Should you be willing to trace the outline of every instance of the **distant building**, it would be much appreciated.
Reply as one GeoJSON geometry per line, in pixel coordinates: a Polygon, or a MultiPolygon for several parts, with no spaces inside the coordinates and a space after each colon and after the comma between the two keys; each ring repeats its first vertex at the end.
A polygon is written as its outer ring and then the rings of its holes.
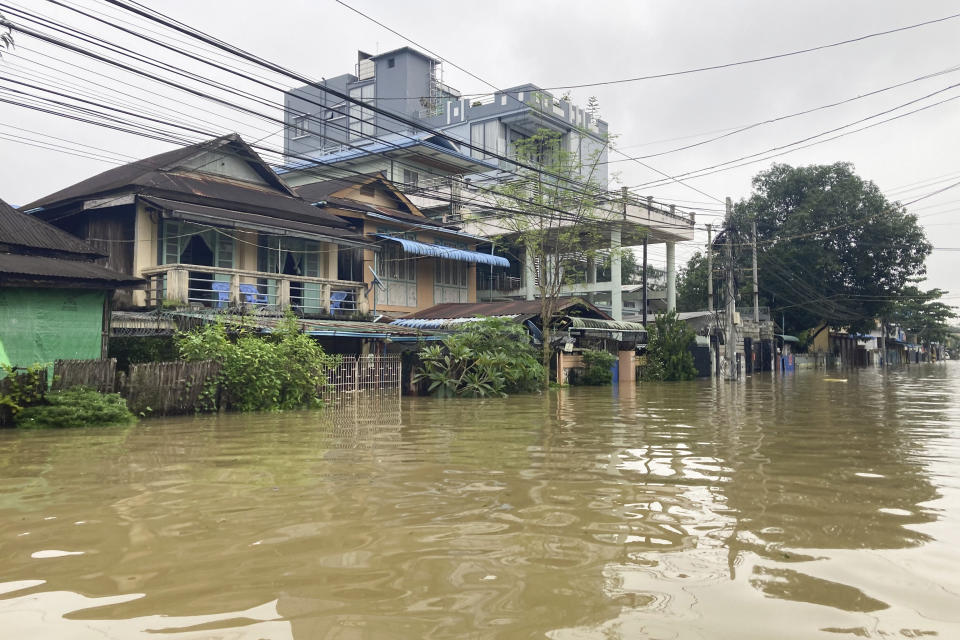
{"type": "Polygon", "coordinates": [[[142,286],[143,280],[100,265],[105,255],[87,243],[47,223],[20,212],[0,200],[0,363],[23,368],[35,364],[51,364],[58,359],[97,359],[105,356],[110,317],[110,300],[114,289],[142,286]]]}

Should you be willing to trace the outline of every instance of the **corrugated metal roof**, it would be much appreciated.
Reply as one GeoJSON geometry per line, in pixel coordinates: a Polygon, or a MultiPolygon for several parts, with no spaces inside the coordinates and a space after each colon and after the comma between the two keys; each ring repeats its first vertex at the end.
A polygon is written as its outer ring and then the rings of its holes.
{"type": "Polygon", "coordinates": [[[420,242],[400,237],[396,237],[385,234],[373,234],[377,237],[401,244],[405,252],[417,255],[428,256],[477,264],[485,264],[509,268],[510,264],[507,259],[499,256],[473,251],[465,250],[447,246],[420,242]]]}
{"type": "Polygon", "coordinates": [[[73,282],[80,281],[92,284],[101,283],[116,287],[137,285],[143,283],[142,279],[129,276],[92,262],[28,255],[0,254],[0,280],[19,277],[34,279],[53,280],[62,281],[66,284],[73,282]]]}
{"type": "MultiPolygon", "coordinates": [[[[394,326],[405,327],[420,329],[434,329],[453,328],[462,325],[480,321],[486,318],[478,315],[477,317],[445,318],[407,318],[395,320],[389,323],[394,326]]],[[[502,319],[516,319],[517,315],[505,315],[503,316],[493,316],[502,319]]]]}
{"type": "Polygon", "coordinates": [[[571,328],[580,329],[601,329],[617,331],[640,331],[645,332],[646,328],[642,323],[634,322],[590,318],[576,317],[569,317],[570,324],[571,328]]]}
{"type": "MultiPolygon", "coordinates": [[[[541,302],[537,300],[512,300],[499,302],[455,303],[443,303],[407,315],[403,319],[418,318],[447,318],[505,316],[513,316],[524,319],[539,315],[541,310],[541,302]]],[[[610,316],[582,298],[570,297],[558,299],[557,304],[557,314],[566,315],[567,310],[578,306],[591,317],[612,319],[610,316]]]]}
{"type": "Polygon", "coordinates": [[[162,170],[175,169],[187,160],[205,151],[213,151],[228,146],[233,148],[232,152],[248,159],[255,170],[280,192],[293,196],[293,192],[279,177],[238,134],[233,133],[192,145],[182,147],[110,169],[39,199],[22,208],[26,210],[71,201],[117,190],[129,184],[139,183],[146,175],[162,170]]]}
{"type": "Polygon", "coordinates": [[[85,259],[103,257],[103,254],[82,240],[48,223],[16,210],[4,201],[0,199],[0,244],[3,244],[30,249],[71,254],[85,259]]]}
{"type": "Polygon", "coordinates": [[[370,241],[361,236],[345,230],[330,227],[324,224],[294,220],[285,220],[282,225],[278,225],[276,219],[270,216],[256,214],[220,207],[215,207],[161,198],[154,196],[140,196],[144,200],[161,209],[171,212],[171,217],[179,218],[216,226],[220,223],[224,226],[256,229],[260,227],[267,229],[274,233],[283,230],[294,232],[299,235],[311,235],[323,240],[347,240],[368,245],[370,241]]]}

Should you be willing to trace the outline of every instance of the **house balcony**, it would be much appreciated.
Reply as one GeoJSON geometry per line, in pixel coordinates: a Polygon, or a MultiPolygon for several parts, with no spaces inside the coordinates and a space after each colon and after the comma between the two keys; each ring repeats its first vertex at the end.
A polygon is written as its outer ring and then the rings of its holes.
{"type": "Polygon", "coordinates": [[[142,274],[147,281],[146,294],[148,307],[158,307],[171,304],[217,309],[240,308],[278,312],[291,308],[306,315],[319,315],[343,317],[367,313],[366,284],[358,282],[186,264],[170,264],[143,269],[142,274]]]}

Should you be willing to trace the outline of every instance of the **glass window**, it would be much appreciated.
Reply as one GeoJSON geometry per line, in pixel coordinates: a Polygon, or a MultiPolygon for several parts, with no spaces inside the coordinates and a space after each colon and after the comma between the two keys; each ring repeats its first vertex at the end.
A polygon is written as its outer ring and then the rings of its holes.
{"type": "Polygon", "coordinates": [[[293,117],[293,138],[301,138],[310,135],[310,133],[307,114],[293,117]]]}

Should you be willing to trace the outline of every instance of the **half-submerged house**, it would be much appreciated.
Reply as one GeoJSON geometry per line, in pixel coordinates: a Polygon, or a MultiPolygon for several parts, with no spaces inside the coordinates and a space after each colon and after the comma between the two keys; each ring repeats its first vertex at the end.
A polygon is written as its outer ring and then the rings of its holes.
{"type": "Polygon", "coordinates": [[[357,252],[343,253],[339,262],[339,277],[344,280],[359,281],[365,283],[369,308],[394,315],[411,313],[443,303],[471,303],[477,301],[477,268],[502,270],[509,265],[508,259],[475,250],[482,239],[462,232],[457,226],[427,217],[384,175],[378,173],[310,183],[295,187],[297,194],[323,211],[338,216],[347,222],[354,233],[362,235],[376,245],[357,252]]]}
{"type": "Polygon", "coordinates": [[[147,279],[147,290],[118,290],[116,306],[137,310],[161,306],[185,306],[215,308],[258,307],[279,310],[291,307],[306,315],[350,315],[366,313],[364,283],[338,279],[338,264],[341,254],[364,250],[372,245],[340,218],[305,202],[235,133],[114,168],[35,201],[23,208],[28,212],[84,239],[107,256],[107,266],[119,272],[147,279]]]}
{"type": "Polygon", "coordinates": [[[142,281],[98,264],[105,256],[85,242],[49,224],[19,212],[0,199],[0,363],[23,368],[35,364],[49,364],[58,359],[97,359],[105,355],[110,316],[110,300],[115,289],[139,286],[142,281]]]}

